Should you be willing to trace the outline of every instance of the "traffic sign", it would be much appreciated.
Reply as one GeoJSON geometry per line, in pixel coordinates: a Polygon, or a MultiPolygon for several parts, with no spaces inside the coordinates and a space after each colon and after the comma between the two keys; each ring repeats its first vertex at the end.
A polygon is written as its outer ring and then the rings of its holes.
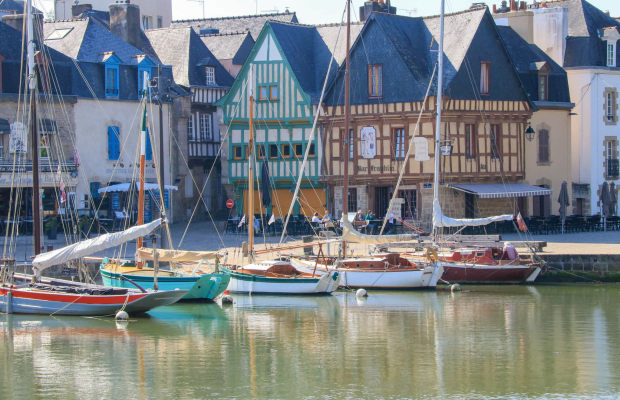
{"type": "Polygon", "coordinates": [[[234,203],[232,199],[228,199],[230,200],[227,200],[226,204],[227,208],[232,209],[234,204],[234,203]]]}

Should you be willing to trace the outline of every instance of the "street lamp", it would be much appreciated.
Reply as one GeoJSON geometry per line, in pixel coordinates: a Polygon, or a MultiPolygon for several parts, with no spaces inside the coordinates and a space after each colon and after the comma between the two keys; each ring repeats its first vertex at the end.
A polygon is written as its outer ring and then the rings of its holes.
{"type": "Polygon", "coordinates": [[[528,127],[525,132],[526,139],[531,142],[534,139],[535,133],[534,129],[531,127],[531,123],[528,122],[528,127]]]}

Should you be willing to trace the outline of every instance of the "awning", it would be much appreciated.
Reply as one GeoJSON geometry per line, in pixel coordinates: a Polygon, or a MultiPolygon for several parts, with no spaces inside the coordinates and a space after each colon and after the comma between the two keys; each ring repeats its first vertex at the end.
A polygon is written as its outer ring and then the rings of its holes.
{"type": "Polygon", "coordinates": [[[10,126],[9,122],[5,119],[1,119],[0,117],[0,134],[10,134],[10,126]]]}
{"type": "MultiPolygon", "coordinates": [[[[117,192],[126,192],[134,189],[131,185],[131,183],[123,183],[119,184],[113,185],[98,189],[98,193],[117,192]]],[[[159,190],[159,185],[152,183],[145,183],[145,190],[155,190],[155,191],[159,190]]],[[[164,190],[178,190],[177,186],[168,185],[164,185],[164,190]]],[[[135,186],[135,190],[139,190],[139,182],[135,182],[135,186]]]]}
{"type": "Polygon", "coordinates": [[[55,121],[50,119],[40,119],[40,134],[54,134],[58,132],[58,130],[57,125],[55,121]]]}
{"type": "Polygon", "coordinates": [[[523,197],[547,195],[551,195],[552,191],[549,189],[521,183],[498,183],[496,184],[452,184],[448,186],[454,189],[476,195],[481,198],[506,198],[523,197]]]}

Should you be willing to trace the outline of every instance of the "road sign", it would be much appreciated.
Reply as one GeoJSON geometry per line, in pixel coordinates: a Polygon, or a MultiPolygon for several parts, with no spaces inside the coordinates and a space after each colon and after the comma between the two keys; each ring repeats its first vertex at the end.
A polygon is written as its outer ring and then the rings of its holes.
{"type": "Polygon", "coordinates": [[[226,204],[227,208],[232,209],[234,204],[234,203],[232,199],[228,199],[230,200],[227,200],[226,204]]]}

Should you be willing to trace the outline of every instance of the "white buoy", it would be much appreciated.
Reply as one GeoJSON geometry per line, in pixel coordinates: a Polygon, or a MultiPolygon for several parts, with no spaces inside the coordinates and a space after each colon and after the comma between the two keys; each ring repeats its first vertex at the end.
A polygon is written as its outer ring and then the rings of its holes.
{"type": "Polygon", "coordinates": [[[224,295],[222,298],[222,304],[233,304],[233,297],[229,295],[224,295]]]}
{"type": "Polygon", "coordinates": [[[116,314],[115,319],[118,320],[123,321],[127,321],[129,317],[127,312],[123,311],[120,311],[116,314]]]}
{"type": "Polygon", "coordinates": [[[452,292],[461,291],[461,288],[459,284],[457,283],[451,285],[451,290],[452,292]]]}
{"type": "Polygon", "coordinates": [[[362,288],[363,289],[358,289],[356,292],[356,297],[360,298],[365,297],[367,297],[367,292],[366,290],[362,288]]]}

